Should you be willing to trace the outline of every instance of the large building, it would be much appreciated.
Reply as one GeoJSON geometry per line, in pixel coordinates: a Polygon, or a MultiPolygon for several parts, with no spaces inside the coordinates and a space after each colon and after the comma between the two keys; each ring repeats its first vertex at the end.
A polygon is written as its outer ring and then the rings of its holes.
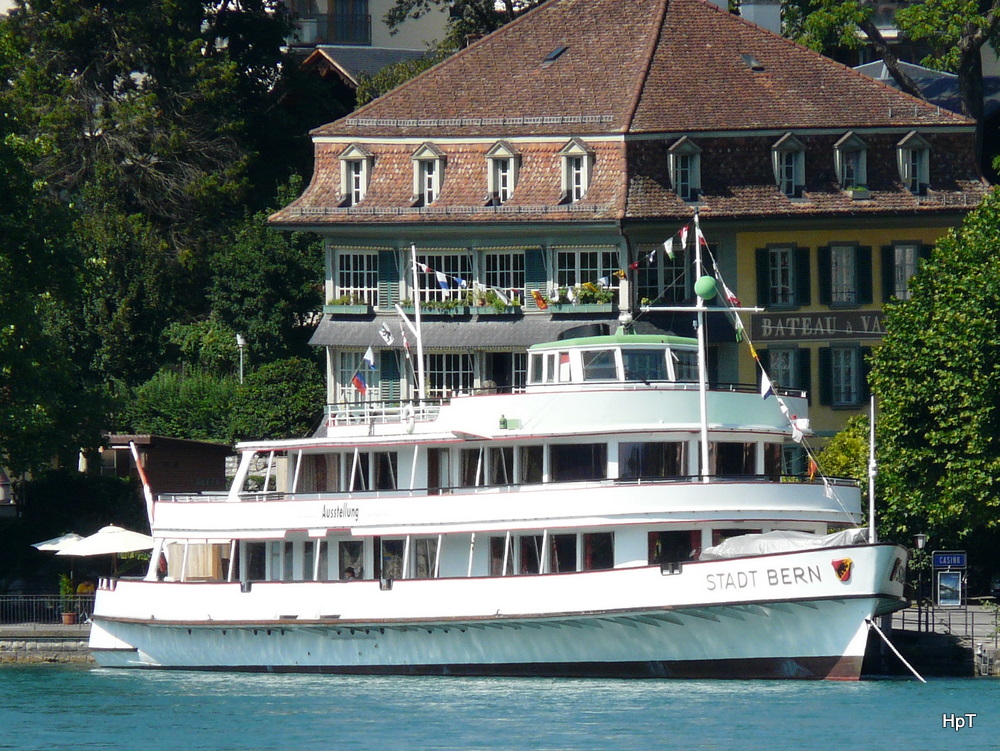
{"type": "MultiPolygon", "coordinates": [[[[907,281],[936,239],[981,200],[987,188],[976,169],[973,122],[892,89],[701,0],[552,0],[351,115],[314,131],[315,173],[304,195],[272,217],[274,225],[320,232],[326,239],[328,306],[312,342],[327,351],[330,405],[411,397],[413,380],[394,306],[421,299],[428,396],[483,387],[516,387],[525,381],[523,348],[572,326],[603,321],[614,325],[622,306],[632,308],[638,330],[691,334],[691,320],[680,314],[638,312],[643,303],[668,306],[693,299],[692,242],[680,251],[681,231],[698,211],[713,267],[744,305],[765,308],[745,318],[746,329],[774,382],[811,392],[813,428],[828,436],[866,404],[865,351],[880,341],[884,301],[907,295],[907,281]],[[367,388],[363,396],[351,380],[360,367],[367,388]],[[377,354],[374,371],[361,360],[369,346],[377,354]],[[673,238],[673,258],[663,247],[673,238]]],[[[716,315],[711,331],[711,378],[718,382],[752,382],[760,376],[746,344],[737,342],[728,318],[716,315]]]]}

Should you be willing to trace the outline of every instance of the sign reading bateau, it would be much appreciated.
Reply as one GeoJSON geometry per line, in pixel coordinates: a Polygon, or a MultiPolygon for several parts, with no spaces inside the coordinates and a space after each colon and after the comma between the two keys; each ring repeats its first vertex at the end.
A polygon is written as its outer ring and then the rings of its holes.
{"type": "Polygon", "coordinates": [[[817,340],[871,338],[880,338],[884,335],[883,316],[882,311],[853,311],[849,312],[796,313],[779,314],[771,313],[751,315],[751,328],[752,336],[756,341],[817,340]]]}

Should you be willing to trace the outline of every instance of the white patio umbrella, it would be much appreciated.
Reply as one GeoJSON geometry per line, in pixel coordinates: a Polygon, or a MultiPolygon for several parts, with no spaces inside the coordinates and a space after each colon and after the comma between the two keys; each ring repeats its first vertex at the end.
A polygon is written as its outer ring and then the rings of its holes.
{"type": "Polygon", "coordinates": [[[33,547],[41,551],[48,551],[57,552],[66,547],[74,543],[83,539],[83,536],[73,532],[69,532],[60,536],[36,543],[32,544],[33,547]]]}
{"type": "Polygon", "coordinates": [[[104,527],[94,534],[62,547],[57,551],[56,555],[89,556],[108,554],[114,554],[151,549],[153,545],[153,538],[147,535],[129,530],[113,525],[104,527]]]}

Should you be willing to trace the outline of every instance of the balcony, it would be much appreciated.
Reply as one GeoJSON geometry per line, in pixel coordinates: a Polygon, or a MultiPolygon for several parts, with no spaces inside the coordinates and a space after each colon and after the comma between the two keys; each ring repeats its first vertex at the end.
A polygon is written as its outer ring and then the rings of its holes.
{"type": "Polygon", "coordinates": [[[360,45],[371,46],[371,15],[335,12],[333,13],[297,13],[295,23],[297,31],[293,44],[307,45],[326,44],[360,45]]]}

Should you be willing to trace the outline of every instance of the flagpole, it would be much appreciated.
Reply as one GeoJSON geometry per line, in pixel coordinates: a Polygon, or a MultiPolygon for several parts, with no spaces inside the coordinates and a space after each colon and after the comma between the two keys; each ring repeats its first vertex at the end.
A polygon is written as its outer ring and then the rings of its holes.
{"type": "Polygon", "coordinates": [[[417,274],[416,248],[415,243],[411,243],[411,255],[415,316],[415,335],[417,342],[417,378],[418,400],[423,403],[425,397],[424,364],[421,319],[421,309],[419,297],[419,282],[417,274]]]}
{"type": "MultiPolygon", "coordinates": [[[[699,384],[699,400],[701,431],[701,464],[700,473],[703,482],[708,482],[709,463],[710,457],[708,435],[707,382],[706,330],[705,300],[699,295],[696,296],[699,384]]],[[[700,279],[704,274],[704,268],[701,249],[699,215],[695,209],[694,218],[695,236],[694,240],[695,250],[695,264],[696,276],[700,279]]]]}
{"type": "Polygon", "coordinates": [[[870,420],[869,453],[869,524],[868,543],[874,543],[878,540],[876,538],[875,519],[875,478],[877,474],[877,468],[875,454],[875,398],[873,394],[870,398],[870,420]]]}

